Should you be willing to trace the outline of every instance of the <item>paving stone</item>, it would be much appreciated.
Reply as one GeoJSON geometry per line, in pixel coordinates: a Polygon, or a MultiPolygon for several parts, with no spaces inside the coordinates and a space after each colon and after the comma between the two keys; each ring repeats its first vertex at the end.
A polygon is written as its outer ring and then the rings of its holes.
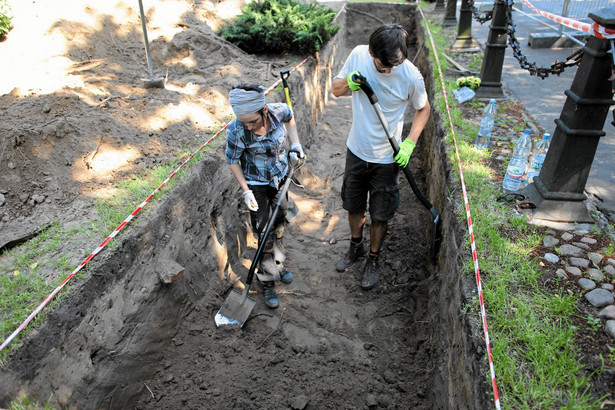
{"type": "Polygon", "coordinates": [[[615,300],[613,295],[611,292],[604,289],[595,289],[584,295],[588,302],[592,304],[593,306],[598,308],[613,304],[615,300]]]}
{"type": "Polygon", "coordinates": [[[604,280],[604,276],[601,271],[595,268],[591,268],[587,273],[591,279],[597,282],[603,282],[604,280]]]}
{"type": "Polygon", "coordinates": [[[559,247],[560,255],[565,256],[582,257],[585,253],[582,249],[570,244],[564,244],[559,247]]]}
{"type": "Polygon", "coordinates": [[[571,274],[575,276],[582,276],[582,272],[578,267],[570,266],[568,267],[566,267],[566,271],[571,274]]]}
{"type": "Polygon", "coordinates": [[[577,247],[585,250],[589,250],[590,249],[589,245],[586,244],[581,242],[574,242],[571,244],[577,247]]]}
{"type": "Polygon", "coordinates": [[[615,320],[608,320],[605,325],[605,333],[610,336],[614,338],[615,338],[615,320]]]}
{"type": "Polygon", "coordinates": [[[560,237],[565,241],[569,241],[574,238],[574,235],[571,234],[567,232],[566,232],[560,237]]]}
{"type": "Polygon", "coordinates": [[[543,245],[548,248],[550,248],[554,246],[559,243],[559,239],[556,238],[550,235],[547,235],[543,240],[543,245]]]}
{"type": "Polygon", "coordinates": [[[561,269],[557,269],[556,273],[560,278],[564,279],[568,279],[568,276],[564,270],[560,268],[561,269]]]}
{"type": "Polygon", "coordinates": [[[548,262],[555,263],[559,262],[560,258],[556,255],[552,253],[546,253],[544,256],[544,257],[548,262]]]}
{"type": "Polygon", "coordinates": [[[615,285],[609,283],[605,283],[601,285],[601,289],[602,288],[606,290],[613,291],[615,289],[615,285]]]}
{"type": "Polygon", "coordinates": [[[576,266],[582,268],[588,268],[589,266],[589,260],[581,258],[571,257],[570,259],[570,263],[574,266],[576,266]]]}
{"type": "Polygon", "coordinates": [[[601,262],[603,257],[599,253],[591,252],[587,254],[587,256],[594,265],[599,266],[601,262]]]}
{"type": "Polygon", "coordinates": [[[597,242],[597,240],[593,238],[587,237],[583,237],[582,239],[581,237],[581,242],[583,242],[587,244],[596,244],[597,242]]]}
{"type": "Polygon", "coordinates": [[[598,313],[598,317],[602,318],[611,319],[615,319],[615,305],[609,305],[603,309],[598,313]]]}
{"type": "Polygon", "coordinates": [[[591,290],[596,288],[596,286],[595,282],[589,279],[585,278],[582,278],[578,280],[579,287],[580,286],[585,290],[591,290]]]}
{"type": "Polygon", "coordinates": [[[590,225],[586,224],[580,224],[575,226],[574,230],[577,235],[583,236],[587,235],[590,231],[590,225]]]}
{"type": "Polygon", "coordinates": [[[608,265],[607,265],[603,267],[604,272],[608,274],[609,276],[614,277],[615,277],[615,267],[608,265]]]}
{"type": "Polygon", "coordinates": [[[606,262],[608,264],[615,267],[615,259],[609,258],[608,258],[606,262]]]}

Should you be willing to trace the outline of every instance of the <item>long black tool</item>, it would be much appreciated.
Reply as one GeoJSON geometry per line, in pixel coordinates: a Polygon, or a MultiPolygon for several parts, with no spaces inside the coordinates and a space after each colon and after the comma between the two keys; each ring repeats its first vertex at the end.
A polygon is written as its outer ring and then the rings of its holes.
{"type": "Polygon", "coordinates": [[[295,168],[290,165],[290,169],[272,214],[267,224],[266,229],[259,242],[259,246],[251,264],[243,292],[239,292],[235,290],[231,291],[228,297],[216,315],[215,320],[218,327],[222,325],[238,325],[242,328],[256,304],[256,301],[248,297],[248,293],[252,284],[255,270],[260,259],[267,239],[270,233],[279,209],[283,200],[286,195],[293,176],[295,168]]]}
{"type": "MultiPolygon", "coordinates": [[[[431,258],[435,262],[442,241],[441,224],[441,220],[439,215],[435,208],[423,194],[418,187],[408,166],[405,166],[403,170],[412,190],[421,203],[429,210],[433,217],[433,228],[431,234],[431,258]]],[[[374,108],[377,116],[393,149],[395,156],[399,151],[399,146],[396,140],[390,135],[388,122],[384,116],[376,95],[364,76],[353,74],[352,80],[359,84],[361,88],[366,94],[370,102],[374,108]]]]}
{"type": "Polygon", "coordinates": [[[294,117],[294,114],[290,97],[290,92],[288,84],[287,79],[290,75],[290,70],[285,70],[280,72],[280,74],[285,92],[287,103],[289,106],[294,117]]]}

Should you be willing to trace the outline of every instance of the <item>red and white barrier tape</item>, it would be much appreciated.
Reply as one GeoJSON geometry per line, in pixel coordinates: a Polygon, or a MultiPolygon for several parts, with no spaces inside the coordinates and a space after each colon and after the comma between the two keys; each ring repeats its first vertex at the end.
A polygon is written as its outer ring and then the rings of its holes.
{"type": "Polygon", "coordinates": [[[523,4],[527,5],[531,9],[537,13],[553,21],[579,31],[591,34],[596,37],[602,39],[615,39],[615,30],[606,28],[595,22],[592,24],[580,22],[579,21],[564,17],[538,9],[527,0],[521,0],[523,4]]]}
{"type": "Polygon", "coordinates": [[[441,83],[447,110],[451,132],[452,132],[457,159],[465,206],[468,226],[470,236],[472,253],[475,273],[480,303],[480,309],[490,369],[495,405],[496,409],[501,409],[499,396],[497,387],[494,367],[487,325],[486,314],[485,308],[476,247],[474,238],[471,215],[467,193],[456,136],[451,114],[443,75],[437,50],[432,35],[421,7],[417,5],[421,15],[425,23],[426,29],[429,36],[441,81],[441,83]]]}
{"type": "MultiPolygon", "coordinates": [[[[90,255],[85,258],[65,280],[52,292],[0,346],[0,352],[4,349],[33,319],[63,288],[70,279],[76,274],[102,250],[147,204],[154,196],[158,192],[200,151],[222,132],[227,128],[230,123],[228,122],[209,139],[204,143],[194,152],[174,171],[113,231],[90,255]]],[[[289,74],[295,71],[306,62],[310,59],[310,55],[290,70],[289,74]]],[[[281,78],[265,91],[266,95],[278,86],[281,81],[281,78]]]]}

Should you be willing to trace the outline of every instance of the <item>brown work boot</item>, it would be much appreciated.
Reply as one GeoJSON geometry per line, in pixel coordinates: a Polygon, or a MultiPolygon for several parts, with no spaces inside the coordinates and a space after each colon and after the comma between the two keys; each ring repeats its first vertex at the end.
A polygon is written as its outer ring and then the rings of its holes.
{"type": "Polygon", "coordinates": [[[343,272],[353,263],[358,259],[365,254],[365,249],[363,241],[357,244],[350,242],[350,247],[343,259],[339,261],[336,267],[338,272],[343,272]]]}
{"type": "Polygon", "coordinates": [[[364,290],[368,290],[374,287],[378,282],[380,275],[380,267],[378,255],[374,256],[371,252],[366,259],[366,264],[364,269],[362,281],[361,286],[364,290]]]}

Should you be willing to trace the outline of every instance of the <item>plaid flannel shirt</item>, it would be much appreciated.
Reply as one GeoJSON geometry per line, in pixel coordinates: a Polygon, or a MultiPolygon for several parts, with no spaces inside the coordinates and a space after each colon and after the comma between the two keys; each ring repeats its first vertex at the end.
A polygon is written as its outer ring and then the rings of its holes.
{"type": "Polygon", "coordinates": [[[227,128],[227,143],[225,152],[226,162],[230,164],[240,163],[246,182],[253,185],[269,185],[278,188],[281,181],[286,175],[288,171],[286,132],[283,124],[293,119],[289,105],[282,103],[267,104],[270,123],[269,131],[263,136],[257,135],[245,128],[243,124],[235,118],[227,128]]]}

